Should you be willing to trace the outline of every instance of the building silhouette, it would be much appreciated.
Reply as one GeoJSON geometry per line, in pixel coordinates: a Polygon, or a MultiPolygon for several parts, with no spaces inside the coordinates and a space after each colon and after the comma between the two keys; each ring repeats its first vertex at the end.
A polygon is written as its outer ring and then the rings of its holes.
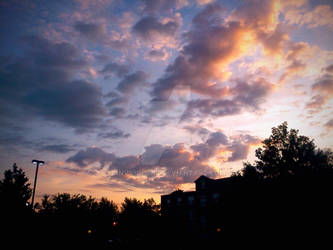
{"type": "Polygon", "coordinates": [[[201,176],[195,180],[195,184],[196,190],[187,192],[180,190],[175,191],[170,194],[161,196],[161,209],[162,215],[168,219],[168,220],[184,230],[188,233],[196,235],[197,233],[201,237],[207,237],[220,232],[223,230],[223,222],[225,214],[223,214],[224,202],[224,196],[227,196],[232,190],[232,178],[212,179],[205,176],[201,176]]]}

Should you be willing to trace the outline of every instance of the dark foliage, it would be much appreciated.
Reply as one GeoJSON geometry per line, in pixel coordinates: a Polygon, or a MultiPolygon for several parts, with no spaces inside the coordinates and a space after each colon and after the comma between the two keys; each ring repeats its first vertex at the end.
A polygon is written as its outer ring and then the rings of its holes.
{"type": "Polygon", "coordinates": [[[329,238],[331,234],[332,216],[333,207],[330,199],[333,189],[333,155],[331,151],[324,151],[316,148],[314,142],[307,137],[298,135],[298,130],[289,130],[286,122],[273,129],[271,136],[262,142],[263,146],[256,150],[257,161],[253,164],[244,162],[244,167],[240,172],[233,174],[233,191],[229,193],[225,199],[224,213],[228,215],[222,220],[225,227],[226,239],[245,238],[257,245],[261,244],[266,245],[273,242],[277,245],[286,246],[292,243],[296,245],[305,244],[315,244],[317,247],[325,242],[329,242],[329,238]]]}

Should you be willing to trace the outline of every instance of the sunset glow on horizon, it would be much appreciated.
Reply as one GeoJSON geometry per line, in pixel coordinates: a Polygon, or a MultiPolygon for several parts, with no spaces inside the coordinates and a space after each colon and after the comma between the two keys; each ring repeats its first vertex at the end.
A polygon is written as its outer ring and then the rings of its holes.
{"type": "Polygon", "coordinates": [[[0,140],[1,174],[15,162],[25,171],[32,184],[35,170],[30,160],[37,158],[47,163],[39,169],[36,200],[40,200],[43,194],[78,193],[99,198],[106,197],[119,204],[125,197],[152,198],[159,202],[161,194],[169,193],[176,189],[194,190],[193,181],[201,175],[217,178],[226,177],[243,167],[243,162],[255,160],[255,149],[271,134],[271,129],[287,120],[289,128],[299,129],[300,133],[313,139],[318,147],[333,150],[333,1],[325,0],[262,0],[208,0],[128,0],[6,1],[0,3],[1,30],[0,69],[0,140]]]}

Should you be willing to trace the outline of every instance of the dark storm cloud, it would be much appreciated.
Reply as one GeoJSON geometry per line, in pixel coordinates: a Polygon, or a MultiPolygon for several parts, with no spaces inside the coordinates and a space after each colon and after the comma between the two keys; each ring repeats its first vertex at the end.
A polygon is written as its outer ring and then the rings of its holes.
{"type": "Polygon", "coordinates": [[[114,74],[118,77],[120,78],[124,76],[129,73],[130,69],[129,65],[120,64],[113,62],[106,64],[102,70],[99,72],[105,75],[110,74],[114,74]]]}
{"type": "Polygon", "coordinates": [[[146,82],[149,77],[149,74],[145,73],[147,72],[139,71],[134,72],[134,73],[127,75],[121,80],[116,88],[119,91],[127,95],[132,94],[136,87],[137,88],[138,87],[147,85],[147,82],[146,82]]]}
{"type": "Polygon", "coordinates": [[[160,37],[174,37],[180,26],[178,22],[174,21],[168,21],[167,23],[163,23],[159,21],[156,17],[149,16],[141,19],[133,26],[133,32],[139,36],[142,39],[146,41],[153,41],[155,38],[160,37]]]}
{"type": "MultiPolygon", "coordinates": [[[[56,43],[40,37],[34,36],[22,38],[22,40],[26,47],[24,55],[19,58],[15,58],[8,63],[3,65],[0,74],[1,85],[0,90],[2,108],[0,110],[4,117],[4,119],[10,117],[11,113],[15,112],[16,117],[24,117],[29,120],[36,116],[50,121],[54,121],[74,128],[79,131],[95,127],[102,119],[106,112],[102,100],[102,90],[96,85],[83,80],[74,80],[75,75],[85,68],[88,64],[82,57],[79,49],[70,43],[64,42],[56,43]]],[[[18,119],[13,116],[12,119],[18,119]]]]}

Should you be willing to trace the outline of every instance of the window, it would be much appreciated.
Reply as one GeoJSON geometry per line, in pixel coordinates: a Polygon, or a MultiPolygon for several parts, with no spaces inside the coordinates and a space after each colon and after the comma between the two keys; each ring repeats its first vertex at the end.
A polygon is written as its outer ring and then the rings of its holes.
{"type": "Polygon", "coordinates": [[[218,200],[220,196],[220,194],[218,193],[214,193],[212,196],[212,197],[214,200],[218,200]]]}
{"type": "Polygon", "coordinates": [[[204,189],[205,189],[206,185],[204,184],[206,184],[204,180],[202,180],[201,183],[201,188],[204,189]]]}
{"type": "Polygon", "coordinates": [[[201,197],[200,199],[200,203],[201,207],[206,207],[207,203],[207,201],[206,197],[201,197]]]}
{"type": "Polygon", "coordinates": [[[182,201],[182,198],[180,197],[178,197],[177,200],[178,205],[180,205],[182,201]]]}
{"type": "Polygon", "coordinates": [[[188,200],[189,205],[193,205],[194,201],[194,196],[190,196],[189,195],[188,200]]]}
{"type": "Polygon", "coordinates": [[[190,210],[188,213],[188,219],[191,220],[193,219],[193,211],[190,210]]]}
{"type": "Polygon", "coordinates": [[[206,216],[202,215],[200,218],[200,221],[202,225],[206,225],[207,221],[206,216]]]}

